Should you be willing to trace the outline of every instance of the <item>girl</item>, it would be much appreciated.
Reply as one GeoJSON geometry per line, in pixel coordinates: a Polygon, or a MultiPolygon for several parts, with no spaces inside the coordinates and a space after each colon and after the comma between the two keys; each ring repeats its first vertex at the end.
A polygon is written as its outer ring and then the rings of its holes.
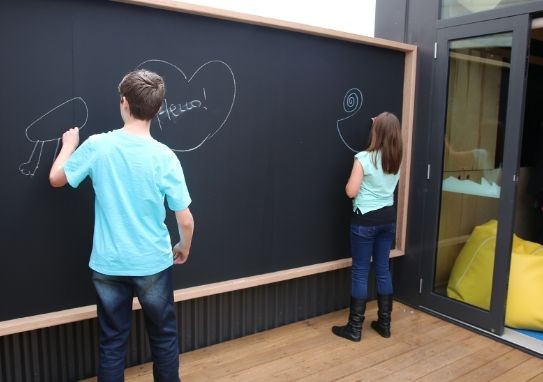
{"type": "Polygon", "coordinates": [[[372,257],[374,262],[378,297],[378,321],[371,322],[371,327],[385,338],[390,337],[390,326],[392,306],[392,282],[389,270],[389,256],[395,234],[396,211],[394,205],[394,191],[399,179],[402,154],[402,140],[399,119],[393,114],[386,111],[371,119],[370,140],[367,150],[356,154],[351,174],[346,186],[346,193],[349,198],[353,198],[353,210],[350,231],[352,262],[352,278],[350,312],[347,326],[333,326],[332,331],[335,335],[354,341],[360,341],[366,306],[369,273],[372,257]]]}

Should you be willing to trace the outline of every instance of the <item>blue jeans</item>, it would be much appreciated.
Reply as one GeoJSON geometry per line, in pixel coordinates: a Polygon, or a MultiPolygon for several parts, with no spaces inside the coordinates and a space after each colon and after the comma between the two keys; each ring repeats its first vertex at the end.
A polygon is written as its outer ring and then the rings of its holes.
{"type": "Polygon", "coordinates": [[[156,274],[148,276],[111,276],[92,271],[92,279],[97,295],[98,324],[100,328],[98,382],[124,381],[125,359],[132,318],[132,304],[133,296],[137,296],[142,307],[152,355],[154,381],[179,382],[179,354],[175,311],[173,297],[172,266],[156,274]]]}
{"type": "Polygon", "coordinates": [[[389,270],[389,258],[390,252],[395,235],[395,224],[388,224],[373,226],[366,226],[351,224],[350,233],[352,260],[352,280],[351,293],[352,297],[359,299],[367,299],[368,295],[368,280],[372,257],[375,268],[375,274],[377,285],[377,291],[379,295],[387,295],[393,292],[391,276],[389,270]]]}

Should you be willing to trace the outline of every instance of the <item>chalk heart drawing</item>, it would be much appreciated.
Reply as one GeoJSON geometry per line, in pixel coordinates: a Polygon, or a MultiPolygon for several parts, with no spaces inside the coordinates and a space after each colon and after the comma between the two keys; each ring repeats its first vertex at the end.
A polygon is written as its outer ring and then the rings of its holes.
{"type": "Polygon", "coordinates": [[[179,67],[167,61],[158,59],[150,59],[141,63],[136,67],[154,71],[164,78],[166,85],[166,95],[160,111],[153,121],[152,128],[157,139],[169,146],[173,151],[182,152],[189,152],[199,148],[221,130],[228,120],[234,105],[236,97],[236,79],[230,66],[223,61],[217,60],[208,61],[196,69],[193,74],[189,76],[179,67]],[[159,129],[158,133],[154,132],[159,129]]]}
{"type": "Polygon", "coordinates": [[[64,101],[33,121],[25,130],[26,139],[31,143],[33,148],[27,161],[20,164],[19,171],[24,175],[29,176],[33,176],[36,172],[40,164],[43,148],[46,143],[52,142],[56,143],[55,158],[59,148],[63,133],[73,127],[79,127],[80,130],[86,125],[88,118],[88,108],[86,103],[82,97],[75,97],[64,101]]]}
{"type": "Polygon", "coordinates": [[[343,122],[351,118],[358,113],[362,106],[363,102],[363,95],[361,91],[357,88],[350,88],[346,93],[343,100],[343,108],[347,115],[337,120],[336,125],[337,130],[340,138],[344,144],[347,148],[354,152],[359,152],[360,150],[353,148],[344,135],[341,130],[341,126],[343,122]]]}

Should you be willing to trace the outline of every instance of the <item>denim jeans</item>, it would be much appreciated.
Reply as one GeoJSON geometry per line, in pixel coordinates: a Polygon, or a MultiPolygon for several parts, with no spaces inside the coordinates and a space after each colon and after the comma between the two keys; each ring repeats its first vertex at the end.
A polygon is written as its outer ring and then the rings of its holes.
{"type": "Polygon", "coordinates": [[[395,224],[388,224],[373,226],[366,226],[351,224],[350,233],[352,260],[352,278],[351,293],[352,297],[359,299],[367,299],[368,295],[368,280],[372,257],[375,269],[375,273],[378,294],[383,295],[392,294],[393,290],[392,286],[392,282],[389,270],[389,258],[390,252],[395,235],[395,224]]]}
{"type": "Polygon", "coordinates": [[[173,298],[172,267],[156,274],[148,276],[111,276],[92,271],[92,279],[97,295],[98,324],[100,328],[98,381],[103,382],[124,381],[125,359],[132,318],[132,304],[133,296],[137,296],[142,307],[152,355],[154,381],[179,382],[179,354],[175,311],[173,298]]]}

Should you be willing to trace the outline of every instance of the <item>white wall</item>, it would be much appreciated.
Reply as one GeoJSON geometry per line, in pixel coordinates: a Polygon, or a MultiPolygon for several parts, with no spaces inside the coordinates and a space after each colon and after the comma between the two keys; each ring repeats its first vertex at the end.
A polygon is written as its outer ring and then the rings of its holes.
{"type": "Polygon", "coordinates": [[[333,1],[311,0],[185,0],[184,2],[256,15],[316,26],[373,37],[374,36],[375,10],[376,0],[337,0],[333,1]]]}

